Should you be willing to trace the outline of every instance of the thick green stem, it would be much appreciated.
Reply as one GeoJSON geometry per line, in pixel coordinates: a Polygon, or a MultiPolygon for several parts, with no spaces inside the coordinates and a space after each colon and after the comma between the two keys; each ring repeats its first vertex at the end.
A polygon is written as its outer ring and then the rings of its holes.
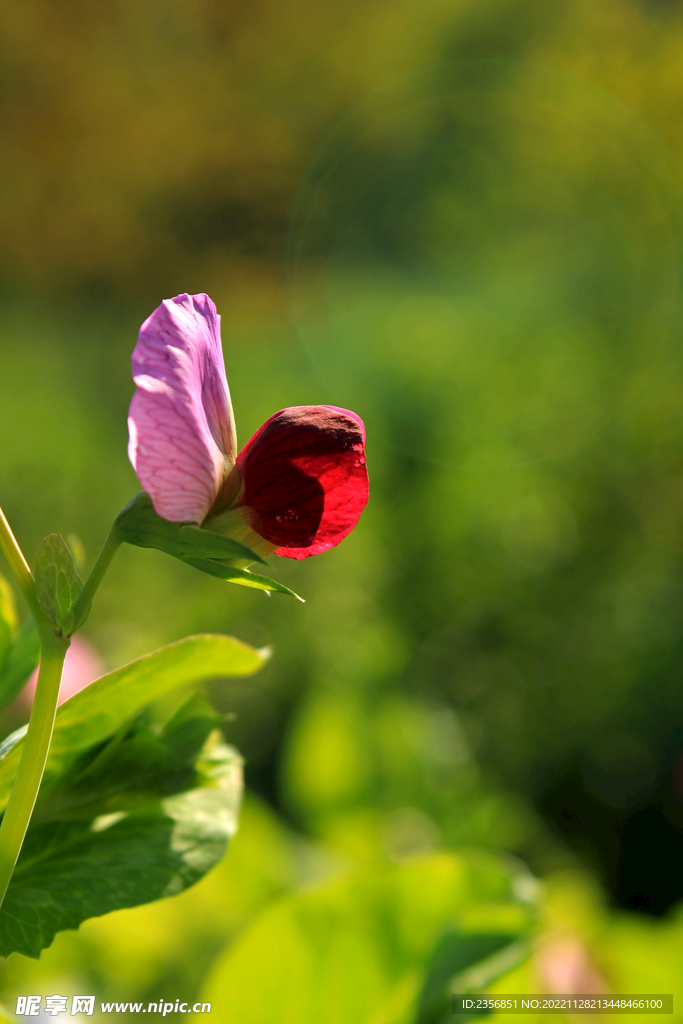
{"type": "MultiPolygon", "coordinates": [[[[35,696],[18,770],[0,828],[0,906],[4,900],[31,818],[43,776],[53,731],[63,667],[70,640],[54,628],[37,601],[33,576],[7,521],[0,508],[0,545],[23,592],[38,628],[41,646],[41,660],[35,696]]],[[[121,542],[116,521],[73,608],[73,621],[78,625],[84,618],[93,596],[121,542]]]]}
{"type": "Polygon", "coordinates": [[[51,630],[41,629],[41,661],[34,702],[17,774],[5,813],[0,826],[0,906],[4,899],[31,817],[42,779],[53,730],[64,660],[69,644],[69,639],[56,636],[51,630]]]}
{"type": "MultiPolygon", "coordinates": [[[[31,818],[43,776],[53,731],[63,666],[70,639],[60,635],[41,608],[36,596],[34,581],[29,567],[4,515],[0,508],[0,546],[27,601],[40,635],[41,657],[35,696],[18,770],[0,828],[0,906],[4,900],[31,818]]],[[[116,521],[74,607],[74,623],[82,622],[93,596],[121,542],[116,521]]]]}
{"type": "Polygon", "coordinates": [[[93,567],[73,608],[74,622],[78,624],[82,621],[88,607],[122,541],[115,521],[93,567]]]}

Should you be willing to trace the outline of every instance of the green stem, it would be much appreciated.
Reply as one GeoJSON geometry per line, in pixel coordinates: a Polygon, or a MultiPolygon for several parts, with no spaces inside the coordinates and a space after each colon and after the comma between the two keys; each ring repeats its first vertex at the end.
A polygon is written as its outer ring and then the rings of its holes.
{"type": "Polygon", "coordinates": [[[86,611],[112,560],[122,542],[116,521],[115,521],[93,567],[73,608],[74,621],[77,625],[84,619],[86,611]]]}
{"type": "Polygon", "coordinates": [[[36,800],[43,775],[53,730],[64,660],[70,641],[55,635],[52,631],[40,628],[41,638],[41,661],[35,696],[18,770],[6,810],[0,826],[0,906],[3,901],[23,843],[36,800]]]}
{"type": "MultiPolygon", "coordinates": [[[[41,657],[35,696],[18,770],[0,828],[0,907],[4,900],[30,821],[43,777],[53,731],[64,661],[70,642],[70,638],[59,635],[43,611],[36,597],[33,576],[6,518],[0,508],[0,546],[27,601],[40,635],[41,657]]],[[[75,624],[81,622],[100,583],[113,557],[122,542],[115,522],[81,592],[73,610],[75,624]]]]}
{"type": "Polygon", "coordinates": [[[21,589],[37,625],[44,616],[36,598],[33,578],[30,569],[7,520],[0,507],[0,546],[21,589]]]}
{"type": "MultiPolygon", "coordinates": [[[[4,515],[0,508],[0,545],[23,592],[36,623],[40,637],[41,657],[35,696],[18,770],[0,828],[0,907],[4,900],[30,821],[43,777],[53,731],[64,661],[70,642],[69,637],[60,636],[41,608],[36,598],[34,582],[30,569],[4,515]]],[[[115,521],[73,609],[73,620],[77,625],[82,621],[93,597],[110,563],[122,541],[115,521]]]]}

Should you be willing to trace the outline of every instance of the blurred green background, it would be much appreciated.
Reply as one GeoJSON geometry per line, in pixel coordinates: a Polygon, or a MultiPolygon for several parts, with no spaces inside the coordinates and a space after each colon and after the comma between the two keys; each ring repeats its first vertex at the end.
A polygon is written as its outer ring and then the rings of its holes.
{"type": "Polygon", "coordinates": [[[184,896],[96,921],[58,938],[38,965],[13,955],[4,967],[4,1001],[23,991],[89,990],[109,999],[193,998],[219,952],[277,895],[355,864],[378,868],[430,852],[473,846],[515,853],[545,882],[545,945],[506,992],[550,983],[542,949],[586,984],[596,976],[615,991],[681,991],[683,862],[683,377],[680,273],[683,95],[683,4],[678,0],[347,0],[252,0],[30,0],[3,6],[0,76],[0,500],[27,554],[51,531],[77,532],[91,562],[116,512],[137,488],[126,454],[130,356],[139,324],[165,296],[206,290],[218,305],[240,444],[277,408],[323,402],[355,409],[367,423],[371,501],[356,531],[338,549],[300,565],[276,559],[275,575],[307,598],[306,606],[219,584],[156,552],[124,548],[106,579],[84,633],[112,667],[191,632],[224,631],[276,651],[259,677],[213,686],[215,703],[236,715],[225,734],[245,754],[248,794],[241,830],[221,867],[184,896]]]}

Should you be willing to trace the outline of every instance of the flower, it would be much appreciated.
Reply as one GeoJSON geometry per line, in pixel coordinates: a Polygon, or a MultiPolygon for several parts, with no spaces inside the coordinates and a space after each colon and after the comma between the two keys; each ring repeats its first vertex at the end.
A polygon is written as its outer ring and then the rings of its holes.
{"type": "Polygon", "coordinates": [[[365,431],[361,418],[348,410],[326,405],[287,408],[272,415],[237,454],[235,426],[220,341],[220,319],[209,296],[184,294],[163,302],[142,325],[131,362],[136,390],[129,410],[129,458],[159,517],[174,522],[192,523],[241,541],[261,555],[274,553],[298,560],[334,547],[353,529],[368,499],[368,482],[364,451],[365,431]]]}

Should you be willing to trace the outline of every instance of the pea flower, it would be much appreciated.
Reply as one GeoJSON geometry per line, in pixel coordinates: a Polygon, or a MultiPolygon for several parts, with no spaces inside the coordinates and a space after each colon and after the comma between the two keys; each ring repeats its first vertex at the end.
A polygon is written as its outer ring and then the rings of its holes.
{"type": "Polygon", "coordinates": [[[194,524],[239,541],[261,556],[273,553],[298,560],[322,552],[338,544],[354,527],[368,499],[364,424],[355,413],[329,405],[286,408],[272,415],[237,454],[236,433],[220,338],[220,319],[209,296],[183,294],[163,302],[142,325],[131,362],[136,390],[129,411],[129,458],[158,516],[172,523],[194,524]]]}

